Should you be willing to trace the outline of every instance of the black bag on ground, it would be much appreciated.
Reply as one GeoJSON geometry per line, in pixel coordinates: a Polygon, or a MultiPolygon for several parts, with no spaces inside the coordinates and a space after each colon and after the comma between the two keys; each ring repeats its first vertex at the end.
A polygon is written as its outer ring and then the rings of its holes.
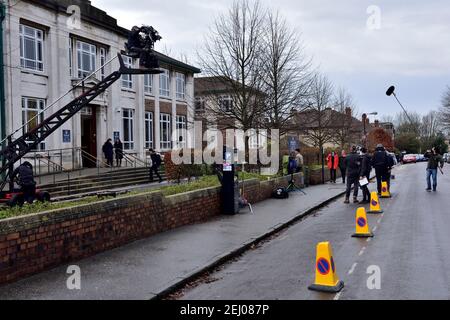
{"type": "Polygon", "coordinates": [[[273,192],[272,197],[276,199],[285,199],[289,198],[289,194],[285,188],[278,188],[273,192]]]}

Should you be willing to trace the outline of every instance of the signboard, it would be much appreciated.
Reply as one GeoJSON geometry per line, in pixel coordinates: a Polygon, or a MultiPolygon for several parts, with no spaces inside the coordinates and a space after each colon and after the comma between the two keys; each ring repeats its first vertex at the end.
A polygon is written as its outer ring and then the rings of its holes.
{"type": "Polygon", "coordinates": [[[69,130],[62,130],[63,143],[71,143],[71,131],[69,130]]]}
{"type": "Polygon", "coordinates": [[[298,149],[299,149],[299,143],[296,137],[294,137],[290,136],[289,138],[288,136],[288,146],[289,152],[292,152],[298,149]]]}

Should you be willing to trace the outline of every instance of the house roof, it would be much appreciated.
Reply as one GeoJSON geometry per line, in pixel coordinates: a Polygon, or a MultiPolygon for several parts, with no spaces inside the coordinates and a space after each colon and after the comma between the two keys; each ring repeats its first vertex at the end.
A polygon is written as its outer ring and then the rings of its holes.
{"type": "MultiPolygon", "coordinates": [[[[195,95],[221,94],[227,94],[234,92],[237,88],[232,88],[233,84],[240,87],[241,85],[240,83],[234,80],[224,76],[212,76],[208,77],[196,77],[194,80],[194,89],[195,95]]],[[[247,86],[247,88],[249,91],[254,91],[256,96],[256,91],[260,95],[264,95],[264,92],[253,89],[247,86]]]]}
{"type": "MultiPolygon", "coordinates": [[[[317,128],[319,124],[318,121],[318,111],[314,110],[308,110],[301,112],[297,112],[292,119],[291,123],[292,129],[303,129],[305,130],[310,129],[317,128]]],[[[339,112],[333,109],[329,108],[325,110],[325,118],[324,122],[327,123],[327,127],[332,129],[342,127],[342,123],[350,116],[345,113],[339,112]]],[[[359,131],[363,129],[363,122],[351,116],[351,128],[356,131],[359,131]]]]}
{"type": "MultiPolygon", "coordinates": [[[[62,13],[66,13],[69,6],[76,5],[80,7],[81,13],[81,18],[87,22],[117,34],[128,39],[129,30],[118,25],[117,19],[109,15],[104,11],[92,5],[90,0],[25,0],[36,5],[44,7],[50,10],[53,10],[62,13]]],[[[194,73],[201,73],[200,69],[177,60],[161,53],[155,51],[161,62],[194,73]]]]}

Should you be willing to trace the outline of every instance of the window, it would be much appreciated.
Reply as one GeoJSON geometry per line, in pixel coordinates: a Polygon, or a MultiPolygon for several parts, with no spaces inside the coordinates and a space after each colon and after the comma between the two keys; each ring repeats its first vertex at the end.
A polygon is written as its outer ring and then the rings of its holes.
{"type": "MultiPolygon", "coordinates": [[[[122,88],[129,89],[133,89],[133,79],[131,74],[123,74],[122,77],[122,88]]],[[[124,56],[123,59],[124,59],[124,63],[127,68],[132,68],[133,66],[133,58],[126,56],[124,56]]]]}
{"type": "Polygon", "coordinates": [[[185,75],[181,73],[176,73],[176,98],[182,100],[186,99],[185,98],[185,75]]]}
{"type": "Polygon", "coordinates": [[[184,148],[186,147],[187,133],[187,125],[186,116],[181,115],[177,115],[176,120],[176,137],[177,147],[180,148],[184,148]]]}
{"type": "Polygon", "coordinates": [[[72,38],[69,37],[68,41],[69,41],[69,51],[68,55],[69,61],[69,74],[71,78],[73,75],[73,42],[72,38]]]}
{"type": "Polygon", "coordinates": [[[27,69],[37,71],[43,71],[43,49],[44,31],[24,25],[20,25],[20,55],[21,67],[27,69]]]}
{"type": "Polygon", "coordinates": [[[161,113],[160,116],[160,149],[165,150],[171,149],[171,115],[169,114],[161,113]]]}
{"type": "Polygon", "coordinates": [[[78,73],[78,78],[84,78],[93,72],[96,68],[96,46],[83,42],[77,41],[77,51],[78,73]]]}
{"type": "Polygon", "coordinates": [[[153,75],[149,74],[145,74],[147,75],[144,75],[144,92],[147,94],[152,94],[153,92],[153,75]]]}
{"type": "MultiPolygon", "coordinates": [[[[38,114],[44,110],[45,106],[45,102],[43,99],[39,99],[23,97],[22,100],[22,118],[23,130],[22,134],[26,134],[26,133],[31,131],[37,127],[44,119],[44,115],[42,112],[39,116],[38,114]]],[[[40,143],[37,147],[32,150],[45,150],[45,143],[40,143]]],[[[27,141],[28,145],[34,143],[34,141],[27,141]]]]}
{"type": "Polygon", "coordinates": [[[123,125],[124,140],[123,142],[125,151],[126,150],[130,150],[134,149],[134,110],[130,109],[123,109],[123,125]]]}
{"type": "Polygon", "coordinates": [[[153,120],[153,113],[151,112],[145,112],[145,148],[147,149],[154,148],[153,129],[154,131],[153,120]]]}
{"type": "Polygon", "coordinates": [[[105,78],[105,66],[104,66],[106,62],[106,49],[104,48],[100,48],[100,56],[101,74],[101,80],[104,80],[105,78]]]}
{"type": "Polygon", "coordinates": [[[231,112],[233,109],[233,101],[231,97],[227,96],[223,96],[219,98],[219,107],[221,111],[226,112],[231,112]]]}
{"type": "Polygon", "coordinates": [[[165,97],[170,97],[170,74],[168,70],[163,69],[164,72],[160,74],[160,96],[165,97]]]}
{"type": "Polygon", "coordinates": [[[204,111],[205,109],[205,102],[203,98],[196,98],[195,101],[195,111],[204,111]]]}

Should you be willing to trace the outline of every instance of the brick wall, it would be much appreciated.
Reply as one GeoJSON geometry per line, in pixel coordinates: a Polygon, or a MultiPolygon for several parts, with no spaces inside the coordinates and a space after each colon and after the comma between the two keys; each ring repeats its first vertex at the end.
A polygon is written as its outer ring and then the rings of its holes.
{"type": "MultiPolygon", "coordinates": [[[[19,279],[57,266],[61,264],[81,259],[162,232],[189,224],[199,223],[221,214],[220,195],[220,188],[211,188],[183,194],[167,197],[158,192],[112,200],[108,200],[74,208],[63,209],[4,220],[0,220],[0,284],[14,281],[19,279]]],[[[260,183],[256,180],[246,181],[244,189],[249,201],[253,203],[269,198],[276,187],[288,184],[288,177],[260,183]]]]}

